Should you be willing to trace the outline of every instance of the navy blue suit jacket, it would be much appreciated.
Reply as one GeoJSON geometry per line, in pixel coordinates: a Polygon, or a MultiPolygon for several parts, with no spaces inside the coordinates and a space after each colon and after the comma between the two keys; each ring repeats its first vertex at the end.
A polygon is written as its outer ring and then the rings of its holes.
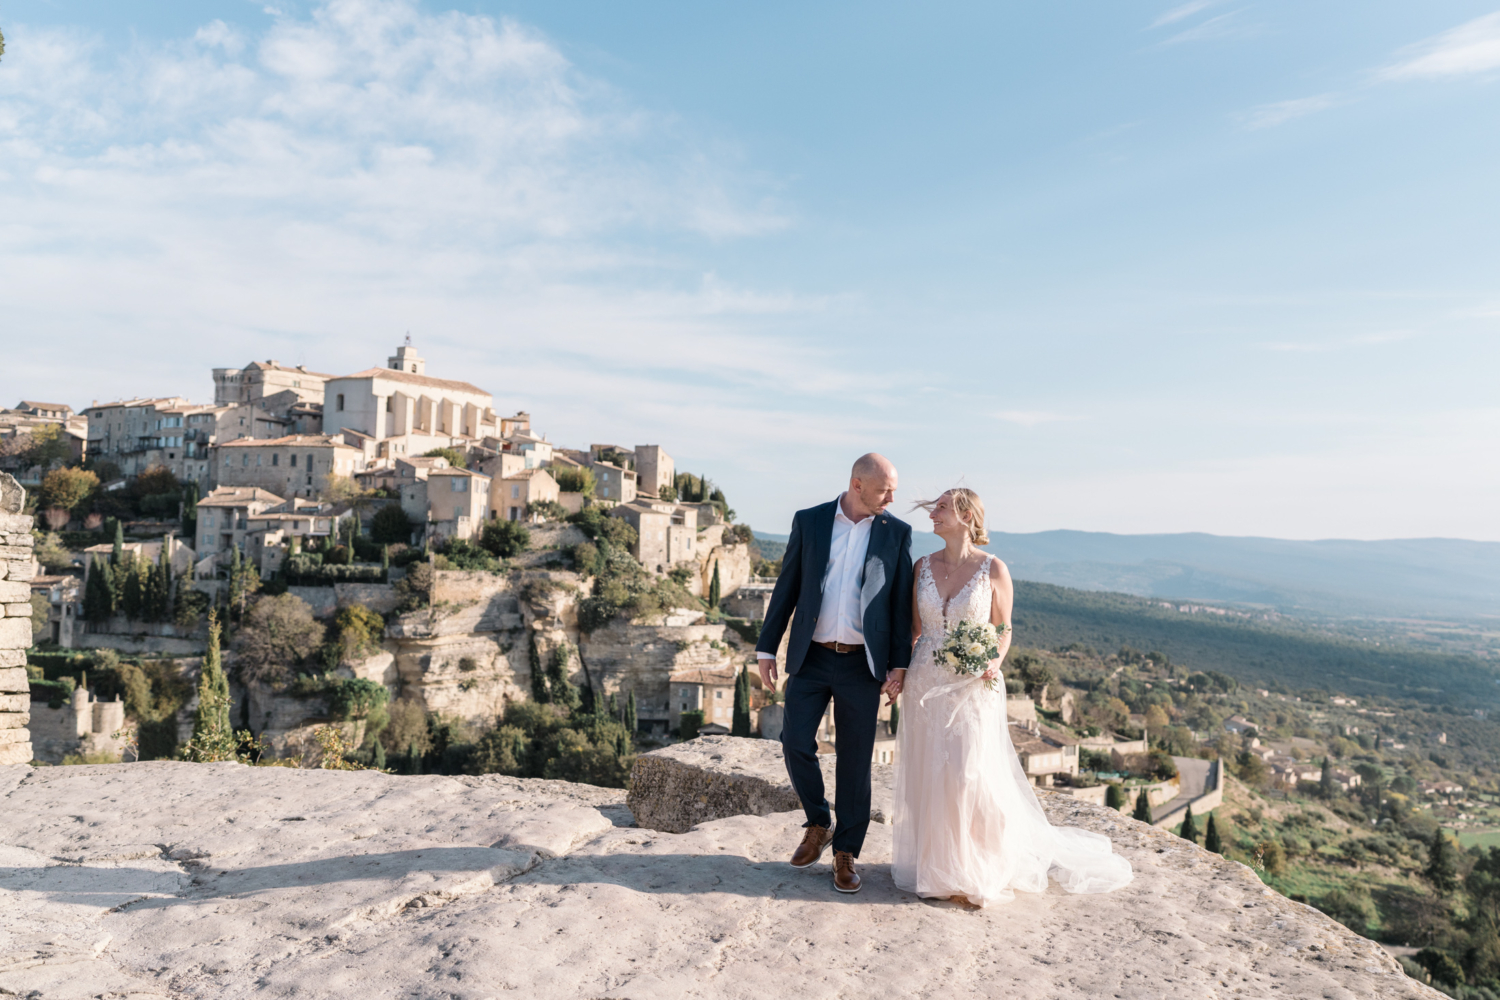
{"type": "MultiPolygon", "coordinates": [[[[868,658],[876,677],[883,680],[889,670],[908,668],[911,655],[913,566],[910,554],[912,529],[908,524],[885,512],[874,517],[861,582],[862,624],[868,658]]],[[[838,500],[796,512],[782,563],[757,646],[757,651],[775,655],[790,621],[791,628],[786,665],[788,676],[796,674],[806,658],[822,603],[822,589],[830,555],[832,531],[838,500]]]]}

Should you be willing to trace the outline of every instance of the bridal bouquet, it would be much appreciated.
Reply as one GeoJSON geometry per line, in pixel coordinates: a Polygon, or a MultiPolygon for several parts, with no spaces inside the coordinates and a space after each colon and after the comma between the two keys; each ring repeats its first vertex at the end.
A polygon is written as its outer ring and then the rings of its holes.
{"type": "MultiPolygon", "coordinates": [[[[937,651],[937,659],[962,677],[978,677],[988,670],[992,661],[999,656],[999,640],[1010,628],[1009,624],[998,627],[987,622],[977,623],[964,619],[949,627],[946,641],[937,651]]],[[[998,678],[990,678],[984,682],[987,690],[994,690],[998,682],[998,678]]]]}

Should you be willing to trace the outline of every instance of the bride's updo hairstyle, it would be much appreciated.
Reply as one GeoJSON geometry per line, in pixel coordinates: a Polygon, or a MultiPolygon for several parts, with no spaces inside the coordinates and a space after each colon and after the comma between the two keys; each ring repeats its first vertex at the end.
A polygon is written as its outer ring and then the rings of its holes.
{"type": "MultiPolygon", "coordinates": [[[[969,540],[974,546],[981,546],[988,544],[990,540],[985,527],[985,510],[983,502],[976,492],[966,487],[955,487],[945,492],[951,499],[953,507],[961,522],[968,526],[969,540]]],[[[921,508],[930,512],[936,507],[938,500],[918,501],[913,505],[913,509],[921,508]]]]}

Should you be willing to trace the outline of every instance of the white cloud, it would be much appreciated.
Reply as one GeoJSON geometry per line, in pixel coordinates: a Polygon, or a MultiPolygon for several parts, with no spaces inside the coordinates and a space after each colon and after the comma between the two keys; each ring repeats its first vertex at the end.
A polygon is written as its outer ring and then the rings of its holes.
{"type": "Polygon", "coordinates": [[[1232,11],[1208,19],[1194,26],[1165,39],[1160,44],[1164,46],[1217,39],[1245,35],[1251,33],[1254,29],[1239,19],[1239,11],[1232,11]]]}
{"type": "Polygon", "coordinates": [[[1339,94],[1329,93],[1320,95],[1259,105],[1240,116],[1244,127],[1250,129],[1257,129],[1277,126],[1289,121],[1326,110],[1347,103],[1347,98],[1339,94]]]}
{"type": "Polygon", "coordinates": [[[1500,69],[1500,11],[1475,19],[1405,50],[1403,59],[1381,71],[1380,76],[1386,79],[1441,78],[1486,73],[1500,69]]]}
{"type": "Polygon", "coordinates": [[[1220,0],[1190,0],[1190,1],[1171,8],[1161,14],[1149,27],[1156,28],[1182,20],[1217,4],[1220,0]]]}

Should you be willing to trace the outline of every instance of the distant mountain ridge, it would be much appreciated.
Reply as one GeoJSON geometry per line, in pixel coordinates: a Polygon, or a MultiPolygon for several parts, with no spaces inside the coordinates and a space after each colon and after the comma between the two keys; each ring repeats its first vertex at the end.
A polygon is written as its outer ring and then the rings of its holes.
{"type": "MultiPolygon", "coordinates": [[[[1059,530],[1035,533],[993,533],[986,549],[1006,560],[1014,578],[1094,591],[1112,591],[1146,597],[1240,603],[1337,615],[1480,618],[1500,616],[1500,543],[1449,539],[1411,539],[1376,541],[1331,540],[1303,541],[1196,533],[1133,535],[1059,530]]],[[[920,556],[941,547],[937,537],[920,529],[914,538],[913,554],[920,556]]],[[[766,534],[766,540],[784,541],[787,536],[766,534]]]]}

